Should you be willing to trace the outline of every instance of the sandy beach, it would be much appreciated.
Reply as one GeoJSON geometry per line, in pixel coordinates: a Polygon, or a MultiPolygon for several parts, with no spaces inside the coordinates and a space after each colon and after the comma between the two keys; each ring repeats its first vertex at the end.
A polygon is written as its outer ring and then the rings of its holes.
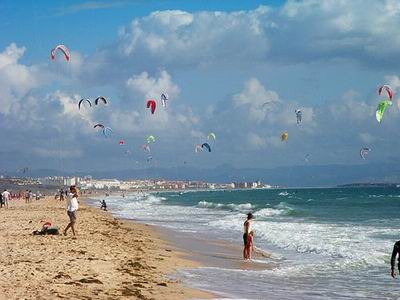
{"type": "Polygon", "coordinates": [[[34,236],[32,232],[41,228],[43,223],[49,221],[63,229],[69,223],[64,203],[49,197],[26,205],[23,200],[11,200],[9,209],[0,209],[1,223],[0,254],[0,299],[52,299],[56,298],[79,299],[201,299],[213,298],[211,294],[188,288],[169,276],[178,268],[193,268],[198,264],[182,258],[183,254],[163,240],[159,231],[151,226],[115,219],[108,213],[84,204],[81,198],[77,224],[77,236],[73,237],[71,232],[66,236],[61,234],[57,236],[34,236]]]}

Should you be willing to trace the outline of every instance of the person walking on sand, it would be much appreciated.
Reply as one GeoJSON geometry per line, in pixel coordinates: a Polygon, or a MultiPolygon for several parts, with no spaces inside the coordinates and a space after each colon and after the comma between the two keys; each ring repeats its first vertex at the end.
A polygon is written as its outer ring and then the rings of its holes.
{"type": "Polygon", "coordinates": [[[29,192],[27,189],[25,192],[25,196],[24,194],[25,198],[25,203],[28,204],[29,202],[29,192]]]}
{"type": "Polygon", "coordinates": [[[60,190],[59,199],[60,201],[64,201],[64,193],[63,189],[60,190]]]}
{"type": "Polygon", "coordinates": [[[2,194],[2,200],[4,204],[7,209],[9,208],[9,202],[11,195],[7,190],[8,189],[4,189],[3,193],[2,194]]]}
{"type": "Polygon", "coordinates": [[[67,226],[64,230],[64,235],[66,235],[69,228],[71,228],[72,232],[74,236],[76,235],[75,231],[75,227],[77,216],[76,216],[78,208],[79,208],[78,199],[78,195],[77,190],[75,186],[71,186],[70,189],[70,194],[67,200],[68,205],[67,206],[67,213],[70,220],[69,224],[67,226]]]}
{"type": "Polygon", "coordinates": [[[245,222],[244,223],[244,230],[243,239],[244,243],[243,256],[244,260],[245,260],[249,259],[248,246],[248,239],[249,235],[252,230],[252,224],[254,217],[252,213],[250,211],[247,215],[247,218],[245,222]]]}
{"type": "Polygon", "coordinates": [[[30,190],[29,189],[28,196],[28,203],[31,203],[33,198],[33,192],[30,190]]]}

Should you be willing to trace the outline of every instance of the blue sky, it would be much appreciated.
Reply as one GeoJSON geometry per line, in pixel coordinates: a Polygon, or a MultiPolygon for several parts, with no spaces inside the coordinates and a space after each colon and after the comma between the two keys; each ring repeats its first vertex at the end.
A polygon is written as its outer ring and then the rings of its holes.
{"type": "Polygon", "coordinates": [[[398,33],[400,22],[400,4],[395,0],[337,1],[326,0],[272,1],[122,1],[0,1],[0,27],[3,33],[0,39],[0,113],[1,139],[10,141],[2,147],[0,159],[2,169],[13,170],[26,166],[33,168],[61,168],[71,171],[139,168],[151,166],[172,167],[186,163],[196,167],[211,167],[222,163],[238,167],[272,167],[302,165],[359,164],[397,162],[400,143],[396,138],[400,112],[398,106],[400,40],[398,33]],[[375,109],[382,98],[376,92],[378,85],[389,83],[397,94],[382,123],[378,124],[374,118],[375,109]],[[92,99],[101,95],[110,100],[108,105],[78,110],[77,103],[83,96],[92,99]],[[71,51],[71,62],[66,62],[60,54],[54,62],[49,59],[50,51],[56,44],[65,44],[71,51]],[[206,141],[208,132],[215,132],[218,138],[211,142],[212,153],[194,153],[194,146],[206,141]],[[148,134],[156,135],[157,140],[151,147],[152,163],[147,163],[147,154],[140,148],[148,134]],[[113,136],[106,139],[92,127],[97,121],[114,129],[113,136]],[[155,98],[159,104],[155,114],[151,115],[145,106],[148,98],[155,98]],[[367,160],[360,160],[359,149],[366,146],[372,149],[367,160]],[[159,97],[165,91],[171,96],[167,107],[163,109],[159,97]],[[294,109],[302,109],[303,121],[300,126],[296,124],[294,109]],[[281,143],[280,136],[285,131],[289,132],[289,140],[281,143]],[[127,141],[124,147],[117,146],[120,139],[127,141]]]}

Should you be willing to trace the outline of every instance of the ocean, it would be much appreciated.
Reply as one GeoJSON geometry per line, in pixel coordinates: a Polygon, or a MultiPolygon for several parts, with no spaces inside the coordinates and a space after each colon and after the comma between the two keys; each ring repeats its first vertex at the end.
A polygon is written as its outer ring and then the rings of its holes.
{"type": "MultiPolygon", "coordinates": [[[[182,280],[191,286],[217,292],[227,298],[240,299],[400,299],[400,280],[393,280],[390,276],[390,257],[394,242],[400,239],[400,189],[392,188],[333,188],[329,189],[288,189],[220,191],[209,191],[158,193],[140,193],[107,197],[107,203],[115,216],[132,219],[166,228],[189,235],[221,240],[242,246],[242,231],[246,213],[250,211],[254,213],[255,244],[258,248],[271,253],[275,264],[267,269],[251,270],[207,266],[192,270],[182,270],[177,274],[182,280]]],[[[271,259],[257,259],[257,264],[270,263],[271,259]]],[[[237,260],[241,260],[241,251],[237,255],[237,260]]]]}

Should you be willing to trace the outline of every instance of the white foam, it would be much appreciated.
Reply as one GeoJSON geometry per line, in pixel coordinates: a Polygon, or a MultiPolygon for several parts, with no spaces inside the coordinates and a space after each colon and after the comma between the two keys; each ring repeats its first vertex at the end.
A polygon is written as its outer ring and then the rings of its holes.
{"type": "Polygon", "coordinates": [[[197,205],[197,207],[203,208],[216,209],[227,209],[235,211],[247,212],[253,209],[255,208],[253,207],[251,203],[235,204],[232,203],[228,204],[217,203],[205,201],[199,201],[197,205]]]}

